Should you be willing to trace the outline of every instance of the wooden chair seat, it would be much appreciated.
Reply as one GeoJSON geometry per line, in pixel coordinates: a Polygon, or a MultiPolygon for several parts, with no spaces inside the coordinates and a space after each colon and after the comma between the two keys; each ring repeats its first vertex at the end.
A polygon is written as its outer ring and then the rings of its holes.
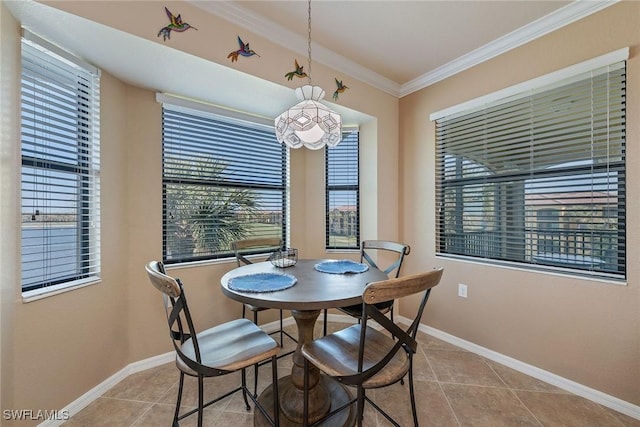
{"type": "MultiPolygon", "coordinates": [[[[302,349],[303,355],[312,363],[330,376],[344,378],[344,383],[349,384],[348,377],[358,375],[358,355],[362,326],[358,324],[321,338],[304,345],[302,349]]],[[[362,387],[366,389],[383,387],[396,382],[406,375],[409,369],[409,358],[406,352],[398,351],[393,357],[384,367],[384,368],[362,383],[362,387]]],[[[396,343],[393,339],[379,331],[369,327],[366,330],[366,346],[364,350],[364,355],[362,371],[367,371],[381,361],[392,349],[396,343]]]]}
{"type": "Polygon", "coordinates": [[[413,355],[417,352],[418,346],[416,336],[422,315],[431,291],[440,281],[444,269],[441,268],[408,276],[368,283],[363,292],[360,323],[310,342],[304,343],[300,350],[304,358],[303,401],[303,427],[325,425],[325,421],[354,404],[356,405],[356,421],[358,427],[363,427],[365,403],[368,403],[395,427],[405,427],[396,421],[369,397],[366,392],[370,389],[388,386],[402,380],[405,375],[409,378],[409,396],[414,427],[419,427],[414,389],[413,368],[413,355]],[[356,387],[356,398],[342,405],[332,409],[318,418],[318,414],[310,414],[309,372],[311,365],[343,384],[356,387]],[[401,326],[384,314],[377,306],[397,299],[422,294],[419,306],[406,308],[407,313],[414,311],[413,320],[408,327],[401,326]],[[374,320],[380,329],[375,329],[367,324],[374,320]]]}
{"type": "Polygon", "coordinates": [[[279,410],[277,360],[279,345],[274,339],[252,322],[244,318],[230,321],[198,332],[191,316],[184,289],[181,280],[167,275],[163,263],[158,261],[150,261],[145,268],[152,285],[162,293],[169,334],[176,353],[176,364],[180,372],[176,405],[172,425],[177,427],[180,420],[197,413],[197,426],[202,427],[204,422],[204,408],[217,402],[237,392],[242,392],[246,410],[250,410],[249,399],[253,401],[256,410],[260,411],[270,425],[275,427],[279,426],[279,410]],[[270,361],[272,369],[273,415],[272,417],[246,386],[246,368],[254,364],[256,371],[258,365],[270,361]],[[241,384],[229,391],[205,403],[204,398],[204,378],[226,375],[237,371],[241,372],[241,384]],[[198,406],[180,414],[184,409],[181,403],[183,392],[185,375],[196,377],[198,382],[198,406]]]}
{"type": "MultiPolygon", "coordinates": [[[[233,371],[248,367],[264,360],[269,359],[278,353],[279,348],[278,343],[266,334],[257,326],[248,319],[237,319],[208,329],[197,334],[198,345],[202,356],[201,364],[213,368],[225,371],[233,371]]],[[[182,344],[182,352],[191,359],[196,360],[195,352],[192,339],[190,338],[182,344]]],[[[176,359],[177,367],[187,375],[198,376],[197,372],[188,367],[178,355],[176,359]]]]}

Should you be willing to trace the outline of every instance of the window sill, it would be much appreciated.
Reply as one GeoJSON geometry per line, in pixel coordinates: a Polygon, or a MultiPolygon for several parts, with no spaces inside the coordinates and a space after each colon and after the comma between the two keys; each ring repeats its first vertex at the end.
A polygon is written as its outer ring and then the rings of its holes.
{"type": "Polygon", "coordinates": [[[27,303],[35,301],[71,291],[81,288],[101,283],[101,278],[94,276],[89,278],[68,282],[61,284],[28,291],[22,293],[22,302],[27,303]]]}
{"type": "Polygon", "coordinates": [[[611,278],[595,275],[589,275],[588,272],[583,273],[566,271],[559,268],[558,270],[552,270],[553,266],[548,268],[543,267],[537,268],[533,266],[529,267],[522,265],[513,263],[484,260],[480,260],[470,259],[466,257],[446,254],[436,254],[436,259],[443,259],[455,262],[459,262],[484,266],[489,267],[494,267],[532,273],[548,275],[559,277],[563,277],[607,284],[611,284],[621,286],[628,286],[627,279],[622,279],[611,278]]]}
{"type": "MultiPolygon", "coordinates": [[[[181,262],[169,264],[164,264],[166,270],[177,270],[187,268],[202,267],[212,265],[217,265],[231,263],[237,264],[235,257],[224,257],[226,258],[207,259],[209,260],[191,261],[181,262]]],[[[246,257],[250,259],[255,258],[261,255],[252,255],[246,257]]]]}
{"type": "Polygon", "coordinates": [[[344,248],[346,249],[327,249],[326,248],[325,253],[329,254],[342,253],[359,253],[361,249],[357,248],[350,249],[344,248]]]}

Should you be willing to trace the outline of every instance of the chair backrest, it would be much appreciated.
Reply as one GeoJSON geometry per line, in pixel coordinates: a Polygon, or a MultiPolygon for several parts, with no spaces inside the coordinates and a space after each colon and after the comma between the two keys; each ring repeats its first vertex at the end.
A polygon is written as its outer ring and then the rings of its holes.
{"type": "Polygon", "coordinates": [[[410,253],[410,246],[405,244],[391,241],[377,240],[365,240],[361,242],[361,251],[360,262],[366,261],[371,266],[379,269],[385,272],[390,277],[397,278],[399,277],[404,257],[410,253]],[[378,251],[395,252],[397,256],[394,262],[384,269],[378,267],[372,257],[372,251],[378,251]]]}
{"type": "Polygon", "coordinates": [[[208,369],[200,363],[202,360],[195,329],[188,306],[182,283],[179,278],[174,278],[166,274],[163,263],[159,261],[151,261],[144,267],[152,284],[155,288],[162,292],[165,310],[169,328],[170,335],[176,352],[182,361],[188,366],[196,372],[208,369]],[[182,346],[188,339],[192,342],[195,357],[190,357],[184,354],[182,350],[182,346]]]}
{"type": "Polygon", "coordinates": [[[432,289],[439,283],[443,273],[443,268],[438,268],[427,272],[371,283],[366,286],[362,295],[363,301],[363,311],[358,360],[358,370],[360,374],[353,378],[356,382],[365,381],[381,370],[402,347],[408,353],[410,358],[417,350],[416,335],[421,318],[432,289]],[[388,331],[395,337],[396,343],[381,361],[362,374],[365,349],[367,345],[366,340],[367,323],[370,319],[374,320],[381,326],[388,331]],[[377,303],[400,298],[421,293],[422,298],[409,327],[404,329],[396,324],[386,316],[376,307],[377,303]]]}
{"type": "Polygon", "coordinates": [[[231,247],[235,254],[238,266],[251,264],[252,262],[243,255],[251,253],[255,253],[260,250],[266,252],[272,252],[282,248],[284,242],[279,238],[256,238],[252,239],[240,240],[232,242],[231,247]]]}

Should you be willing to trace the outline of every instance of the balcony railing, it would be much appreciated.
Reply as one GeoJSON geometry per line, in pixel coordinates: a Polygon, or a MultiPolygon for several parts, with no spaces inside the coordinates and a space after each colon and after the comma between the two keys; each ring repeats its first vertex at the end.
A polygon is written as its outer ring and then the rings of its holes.
{"type": "Polygon", "coordinates": [[[495,231],[486,231],[455,233],[444,234],[444,252],[446,253],[493,259],[523,262],[532,264],[556,266],[611,273],[623,273],[625,268],[624,255],[618,252],[619,237],[616,231],[598,230],[553,230],[525,229],[521,241],[516,242],[512,241],[506,242],[502,233],[495,231]]]}

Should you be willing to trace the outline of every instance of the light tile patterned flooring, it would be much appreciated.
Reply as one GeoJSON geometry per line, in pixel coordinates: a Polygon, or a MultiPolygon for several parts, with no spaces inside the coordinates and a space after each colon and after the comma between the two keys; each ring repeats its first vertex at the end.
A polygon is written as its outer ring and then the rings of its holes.
{"type": "MultiPolygon", "coordinates": [[[[427,335],[418,332],[419,350],[414,359],[414,376],[419,419],[421,426],[454,426],[492,427],[509,426],[640,427],[640,421],[602,406],[427,335]]],[[[106,426],[115,427],[171,426],[177,390],[178,372],[173,362],[127,377],[64,424],[65,427],[85,426],[90,427],[106,426]]],[[[204,422],[206,426],[249,427],[253,425],[253,414],[245,410],[241,394],[235,394],[205,409],[204,422]]],[[[388,388],[369,391],[368,395],[395,418],[403,426],[413,426],[408,397],[408,385],[396,384],[388,388]]],[[[205,397],[210,399],[240,383],[239,373],[205,380],[205,397]]],[[[186,377],[183,403],[185,410],[197,406],[197,385],[195,380],[186,377]]],[[[367,405],[363,425],[369,427],[386,427],[392,424],[367,405]]],[[[259,390],[269,385],[271,374],[270,365],[261,367],[259,378],[259,390]]],[[[289,375],[292,362],[290,357],[280,359],[278,366],[280,376],[289,375]]],[[[197,416],[193,415],[183,421],[180,426],[197,426],[197,416]]],[[[329,322],[332,331],[349,325],[329,322]]],[[[285,351],[295,345],[285,337],[285,351]]],[[[248,384],[252,385],[253,372],[248,369],[248,384]]],[[[316,336],[320,335],[321,327],[319,322],[316,326],[316,336]]],[[[295,332],[295,326],[289,326],[290,332],[295,332]]]]}

